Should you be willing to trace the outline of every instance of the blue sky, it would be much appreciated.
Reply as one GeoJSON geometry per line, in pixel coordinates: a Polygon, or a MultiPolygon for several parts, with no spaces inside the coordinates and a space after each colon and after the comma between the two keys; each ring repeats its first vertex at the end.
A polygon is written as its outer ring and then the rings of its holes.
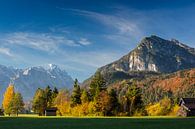
{"type": "Polygon", "coordinates": [[[0,64],[20,68],[24,68],[32,66],[38,66],[51,63],[56,64],[65,69],[73,78],[77,78],[81,81],[87,78],[95,72],[97,68],[113,61],[119,58],[133,49],[144,36],[149,36],[153,34],[157,35],[163,38],[169,39],[174,38],[192,47],[195,47],[195,2],[192,0],[131,0],[124,1],[120,0],[116,1],[108,0],[101,0],[97,1],[93,0],[24,0],[0,0],[0,64]]]}

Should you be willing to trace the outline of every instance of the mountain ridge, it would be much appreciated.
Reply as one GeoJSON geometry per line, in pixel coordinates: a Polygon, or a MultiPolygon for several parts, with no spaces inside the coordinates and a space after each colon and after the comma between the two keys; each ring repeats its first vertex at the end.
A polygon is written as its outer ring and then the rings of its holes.
{"type": "Polygon", "coordinates": [[[167,73],[171,72],[175,72],[175,71],[187,68],[195,67],[195,49],[181,43],[177,40],[166,40],[156,36],[151,35],[153,36],[143,38],[137,47],[124,56],[118,60],[113,62],[98,69],[98,71],[107,71],[111,70],[116,71],[121,71],[125,72],[134,71],[151,71],[167,73]],[[174,68],[170,69],[167,69],[162,66],[159,66],[163,68],[159,68],[156,64],[156,63],[160,62],[163,64],[161,60],[165,60],[165,59],[170,61],[166,64],[170,64],[174,65],[177,64],[178,68],[171,66],[174,68]],[[186,59],[183,57],[187,55],[186,59]],[[187,62],[187,59],[192,59],[188,61],[187,62]],[[157,59],[152,59],[152,58],[156,58],[157,59]],[[155,57],[158,56],[158,58],[155,57]],[[185,66],[188,65],[190,66],[185,66]]]}
{"type": "Polygon", "coordinates": [[[22,93],[24,100],[28,100],[32,99],[33,95],[37,88],[43,88],[47,86],[48,85],[52,87],[56,86],[58,88],[70,88],[73,84],[73,80],[72,78],[67,72],[56,65],[52,64],[49,64],[48,67],[44,66],[35,66],[22,69],[12,68],[14,67],[8,67],[1,65],[0,66],[0,76],[1,74],[0,83],[0,101],[2,100],[3,94],[6,88],[9,84],[13,84],[15,86],[15,90],[22,93]]]}
{"type": "MultiPolygon", "coordinates": [[[[127,54],[123,56],[119,59],[113,62],[99,68],[98,68],[96,72],[100,72],[104,77],[108,83],[109,84],[113,82],[113,81],[132,78],[143,79],[149,76],[157,75],[162,74],[172,73],[177,71],[191,68],[195,68],[195,48],[190,47],[182,43],[175,39],[169,40],[164,39],[154,35],[152,35],[148,37],[144,37],[138,44],[135,49],[134,49],[127,54]]],[[[90,84],[90,80],[91,80],[93,76],[83,82],[83,86],[85,87],[90,84]]]]}

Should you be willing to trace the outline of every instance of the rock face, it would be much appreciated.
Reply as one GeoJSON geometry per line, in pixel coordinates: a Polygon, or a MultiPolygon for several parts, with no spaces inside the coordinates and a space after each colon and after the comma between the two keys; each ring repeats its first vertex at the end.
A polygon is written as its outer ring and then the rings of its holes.
{"type": "Polygon", "coordinates": [[[176,40],[166,40],[156,36],[149,36],[151,37],[147,37],[143,38],[137,47],[129,53],[118,60],[112,63],[102,67],[98,69],[101,73],[112,72],[116,72],[118,71],[128,73],[132,71],[151,71],[163,73],[169,73],[184,69],[193,68],[195,67],[195,48],[191,48],[183,44],[176,40]]]}
{"type": "Polygon", "coordinates": [[[48,85],[52,87],[56,86],[58,88],[70,88],[73,84],[73,79],[69,76],[65,70],[60,69],[57,65],[49,64],[48,66],[30,67],[31,68],[21,69],[15,69],[11,67],[8,67],[0,65],[0,102],[2,101],[3,95],[4,92],[6,88],[10,83],[14,84],[15,88],[15,90],[21,92],[24,98],[24,100],[31,100],[37,88],[43,88],[47,86],[48,85]]]}

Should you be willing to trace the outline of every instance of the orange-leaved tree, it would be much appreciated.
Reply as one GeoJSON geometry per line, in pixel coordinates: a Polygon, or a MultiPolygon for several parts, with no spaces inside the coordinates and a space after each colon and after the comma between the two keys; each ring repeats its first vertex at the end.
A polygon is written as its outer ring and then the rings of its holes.
{"type": "Polygon", "coordinates": [[[13,85],[9,85],[6,90],[4,94],[3,105],[4,112],[9,115],[11,114],[11,101],[13,98],[15,93],[14,90],[14,86],[13,85]]]}

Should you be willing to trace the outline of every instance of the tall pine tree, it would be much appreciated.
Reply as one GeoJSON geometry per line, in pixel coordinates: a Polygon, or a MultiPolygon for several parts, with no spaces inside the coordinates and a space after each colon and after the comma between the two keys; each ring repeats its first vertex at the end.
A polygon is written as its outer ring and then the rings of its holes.
{"type": "Polygon", "coordinates": [[[59,92],[57,88],[55,86],[52,92],[52,106],[54,106],[54,103],[57,96],[59,92]]]}
{"type": "Polygon", "coordinates": [[[93,101],[95,97],[97,97],[102,90],[105,90],[106,86],[106,84],[105,80],[101,74],[100,72],[97,72],[94,76],[90,84],[90,93],[93,101]]]}
{"type": "Polygon", "coordinates": [[[79,80],[75,79],[74,85],[71,97],[71,106],[73,106],[73,107],[79,104],[81,104],[81,91],[80,87],[78,83],[78,81],[79,80]]]}
{"type": "Polygon", "coordinates": [[[119,109],[119,104],[117,96],[116,90],[112,89],[109,91],[110,101],[110,115],[116,115],[116,114],[119,109]]]}
{"type": "Polygon", "coordinates": [[[50,87],[51,86],[47,86],[45,89],[46,100],[47,106],[47,107],[51,107],[52,105],[52,91],[50,87]]]}

